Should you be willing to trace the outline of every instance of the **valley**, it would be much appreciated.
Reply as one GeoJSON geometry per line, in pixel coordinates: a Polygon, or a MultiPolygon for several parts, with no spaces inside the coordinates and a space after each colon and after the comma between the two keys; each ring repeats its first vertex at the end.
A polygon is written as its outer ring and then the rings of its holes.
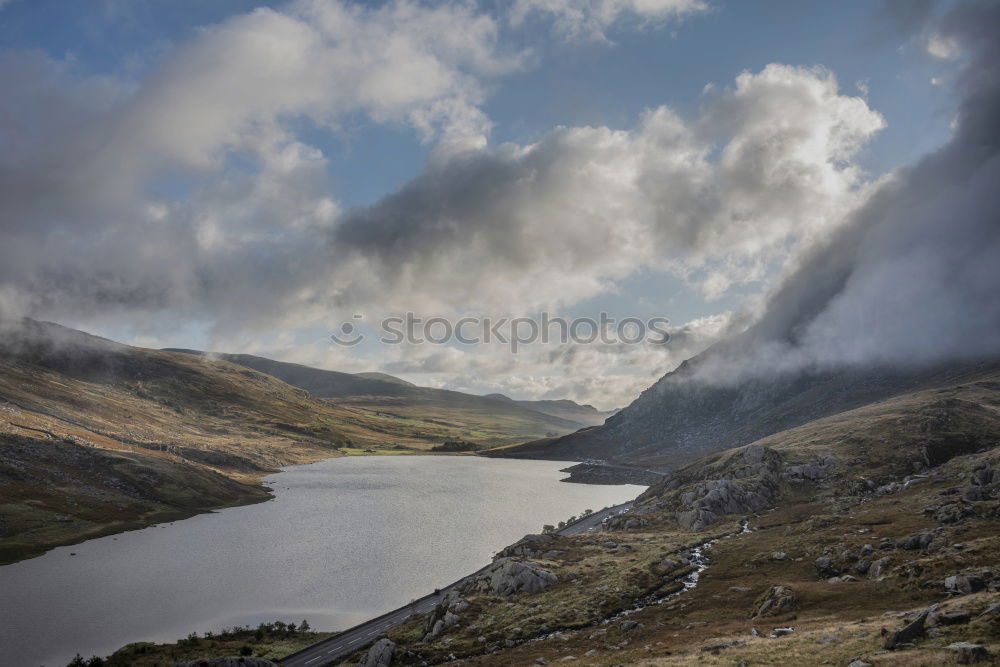
{"type": "Polygon", "coordinates": [[[260,478],[281,467],[345,455],[421,453],[448,440],[471,440],[487,445],[573,430],[578,424],[502,401],[440,390],[420,388],[255,358],[258,365],[269,362],[268,370],[291,369],[327,383],[318,386],[297,375],[288,377],[318,394],[240,364],[179,352],[131,347],[49,323],[25,320],[0,330],[0,564],[43,553],[47,548],[230,506],[264,501],[271,497],[260,478]],[[355,384],[331,397],[330,380],[344,377],[355,384]]]}

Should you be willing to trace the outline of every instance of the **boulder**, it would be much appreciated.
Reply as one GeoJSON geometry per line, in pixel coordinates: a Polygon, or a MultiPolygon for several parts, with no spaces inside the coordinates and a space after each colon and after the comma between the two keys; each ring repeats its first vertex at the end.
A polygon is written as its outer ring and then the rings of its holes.
{"type": "Polygon", "coordinates": [[[983,661],[990,659],[990,654],[983,645],[966,642],[957,642],[947,646],[948,649],[955,652],[958,664],[970,664],[983,661]]]}
{"type": "Polygon", "coordinates": [[[971,574],[959,574],[947,577],[944,582],[944,587],[949,593],[956,594],[966,594],[983,590],[985,586],[982,578],[977,575],[971,574]]]}
{"type": "Polygon", "coordinates": [[[933,535],[929,533],[924,533],[922,534],[913,534],[903,540],[900,546],[905,550],[917,550],[927,548],[931,543],[933,539],[933,535]]]}
{"type": "Polygon", "coordinates": [[[792,589],[788,587],[780,585],[773,586],[757,600],[751,613],[751,617],[755,618],[759,617],[772,616],[783,614],[793,610],[797,601],[792,589]]]}
{"type": "Polygon", "coordinates": [[[873,562],[868,572],[869,579],[877,579],[883,575],[887,569],[890,558],[888,557],[883,557],[873,562]]]}
{"type": "Polygon", "coordinates": [[[392,662],[395,651],[395,644],[387,638],[382,638],[372,645],[368,652],[358,663],[358,667],[388,667],[392,662]]]}
{"type": "Polygon", "coordinates": [[[508,558],[501,558],[481,575],[465,586],[482,592],[489,591],[494,594],[506,597],[518,593],[531,593],[539,591],[558,582],[558,577],[553,573],[543,569],[529,562],[521,561],[508,558]]]}
{"type": "Polygon", "coordinates": [[[940,625],[954,625],[968,623],[971,619],[971,615],[967,612],[963,610],[955,610],[941,613],[936,616],[936,623],[940,625]]]}
{"type": "Polygon", "coordinates": [[[903,644],[911,644],[917,639],[923,636],[925,632],[925,625],[928,617],[932,612],[936,611],[937,605],[933,605],[919,613],[915,619],[900,629],[888,634],[884,643],[884,648],[888,650],[893,650],[903,644]]]}
{"type": "Polygon", "coordinates": [[[822,577],[830,577],[837,576],[840,572],[833,565],[831,558],[824,556],[823,557],[817,558],[815,562],[815,566],[818,574],[822,577]]]}
{"type": "Polygon", "coordinates": [[[714,653],[727,648],[745,645],[747,641],[736,639],[738,640],[712,642],[701,647],[701,650],[705,652],[712,652],[714,653]]]}

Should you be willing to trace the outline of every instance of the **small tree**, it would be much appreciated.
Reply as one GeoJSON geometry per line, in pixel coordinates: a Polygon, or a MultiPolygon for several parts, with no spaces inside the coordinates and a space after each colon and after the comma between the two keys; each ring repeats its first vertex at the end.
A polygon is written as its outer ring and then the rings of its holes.
{"type": "Polygon", "coordinates": [[[555,532],[556,528],[552,525],[548,524],[544,525],[542,530],[544,534],[549,534],[555,532]]]}
{"type": "Polygon", "coordinates": [[[299,627],[299,631],[304,633],[307,632],[311,631],[311,627],[308,622],[307,620],[303,620],[300,624],[299,627]]]}

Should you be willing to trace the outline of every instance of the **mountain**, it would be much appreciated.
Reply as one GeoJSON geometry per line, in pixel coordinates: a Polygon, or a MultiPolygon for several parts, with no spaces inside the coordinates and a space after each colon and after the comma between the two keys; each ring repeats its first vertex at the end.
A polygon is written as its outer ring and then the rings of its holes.
{"type": "MultiPolygon", "coordinates": [[[[518,442],[544,436],[569,433],[582,427],[583,423],[532,409],[511,401],[428,387],[419,387],[390,376],[391,380],[382,379],[382,374],[352,374],[320,369],[243,354],[212,354],[209,358],[220,359],[265,373],[307,391],[313,396],[324,399],[329,403],[361,410],[397,421],[402,426],[409,423],[440,429],[442,440],[468,440],[489,445],[518,442]]],[[[198,351],[178,350],[190,354],[203,355],[198,351]]]]}
{"type": "Polygon", "coordinates": [[[485,396],[497,400],[508,401],[532,410],[578,423],[584,426],[594,426],[603,424],[605,420],[616,412],[615,410],[601,411],[589,404],[580,404],[568,399],[550,400],[514,400],[501,393],[492,393],[485,396]]]}
{"type": "Polygon", "coordinates": [[[1000,368],[1000,359],[910,367],[889,366],[869,368],[851,367],[822,371],[786,371],[767,376],[751,376],[730,384],[708,383],[698,377],[698,367],[712,362],[721,349],[711,348],[665,376],[601,426],[584,429],[570,434],[491,450],[487,455],[510,457],[567,460],[600,459],[633,466],[677,466],[711,452],[744,445],[777,432],[907,392],[951,384],[987,375],[1000,368]]]}
{"type": "Polygon", "coordinates": [[[512,442],[526,434],[576,428],[554,418],[489,399],[422,390],[391,382],[259,361],[259,365],[323,379],[330,394],[363,389],[374,393],[367,401],[381,406],[400,400],[399,410],[411,409],[412,419],[318,397],[265,373],[220,358],[128,346],[50,323],[26,319],[0,324],[0,563],[21,559],[55,546],[228,506],[266,500],[271,496],[259,479],[282,466],[308,462],[371,448],[389,453],[427,449],[446,440],[473,439],[512,442]],[[434,414],[435,401],[450,405],[449,422],[434,414]],[[501,407],[498,418],[488,416],[494,405],[501,407]]]}
{"type": "Polygon", "coordinates": [[[368,379],[377,380],[409,386],[416,386],[415,384],[391,375],[379,372],[364,372],[360,373],[355,373],[356,376],[368,379]]]}

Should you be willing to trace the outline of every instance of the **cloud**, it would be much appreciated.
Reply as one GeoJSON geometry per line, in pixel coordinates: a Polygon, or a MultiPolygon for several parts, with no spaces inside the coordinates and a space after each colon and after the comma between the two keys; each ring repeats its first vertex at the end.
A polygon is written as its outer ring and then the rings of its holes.
{"type": "Polygon", "coordinates": [[[705,377],[737,379],[746,373],[767,374],[778,370],[880,364],[909,366],[1000,355],[1000,225],[1000,124],[1000,39],[1000,8],[993,3],[963,4],[942,19],[936,30],[969,57],[957,84],[962,98],[951,142],[889,180],[836,232],[798,257],[777,291],[770,298],[759,321],[747,333],[706,356],[705,377]]]}
{"type": "Polygon", "coordinates": [[[628,132],[604,127],[557,128],[529,147],[510,144],[460,154],[429,165],[425,172],[374,206],[347,212],[334,233],[334,252],[352,265],[355,277],[346,291],[369,303],[388,293],[404,304],[423,304],[432,309],[476,303],[508,310],[544,308],[575,302],[607,290],[611,283],[643,267],[680,272],[716,296],[736,282],[762,279],[769,263],[786,255],[791,247],[831,226],[864,197],[864,176],[851,160],[863,145],[885,122],[862,98],[840,95],[834,75],[824,69],[769,65],[760,72],[739,74],[733,87],[709,94],[699,116],[687,121],[665,106],[651,110],[628,132]]]}
{"type": "Polygon", "coordinates": [[[645,24],[680,18],[704,11],[708,8],[708,3],[703,0],[517,0],[510,8],[508,17],[513,26],[519,26],[532,16],[550,17],[553,22],[556,32],[567,40],[585,40],[608,41],[606,32],[618,22],[629,19],[636,20],[645,24]]]}

